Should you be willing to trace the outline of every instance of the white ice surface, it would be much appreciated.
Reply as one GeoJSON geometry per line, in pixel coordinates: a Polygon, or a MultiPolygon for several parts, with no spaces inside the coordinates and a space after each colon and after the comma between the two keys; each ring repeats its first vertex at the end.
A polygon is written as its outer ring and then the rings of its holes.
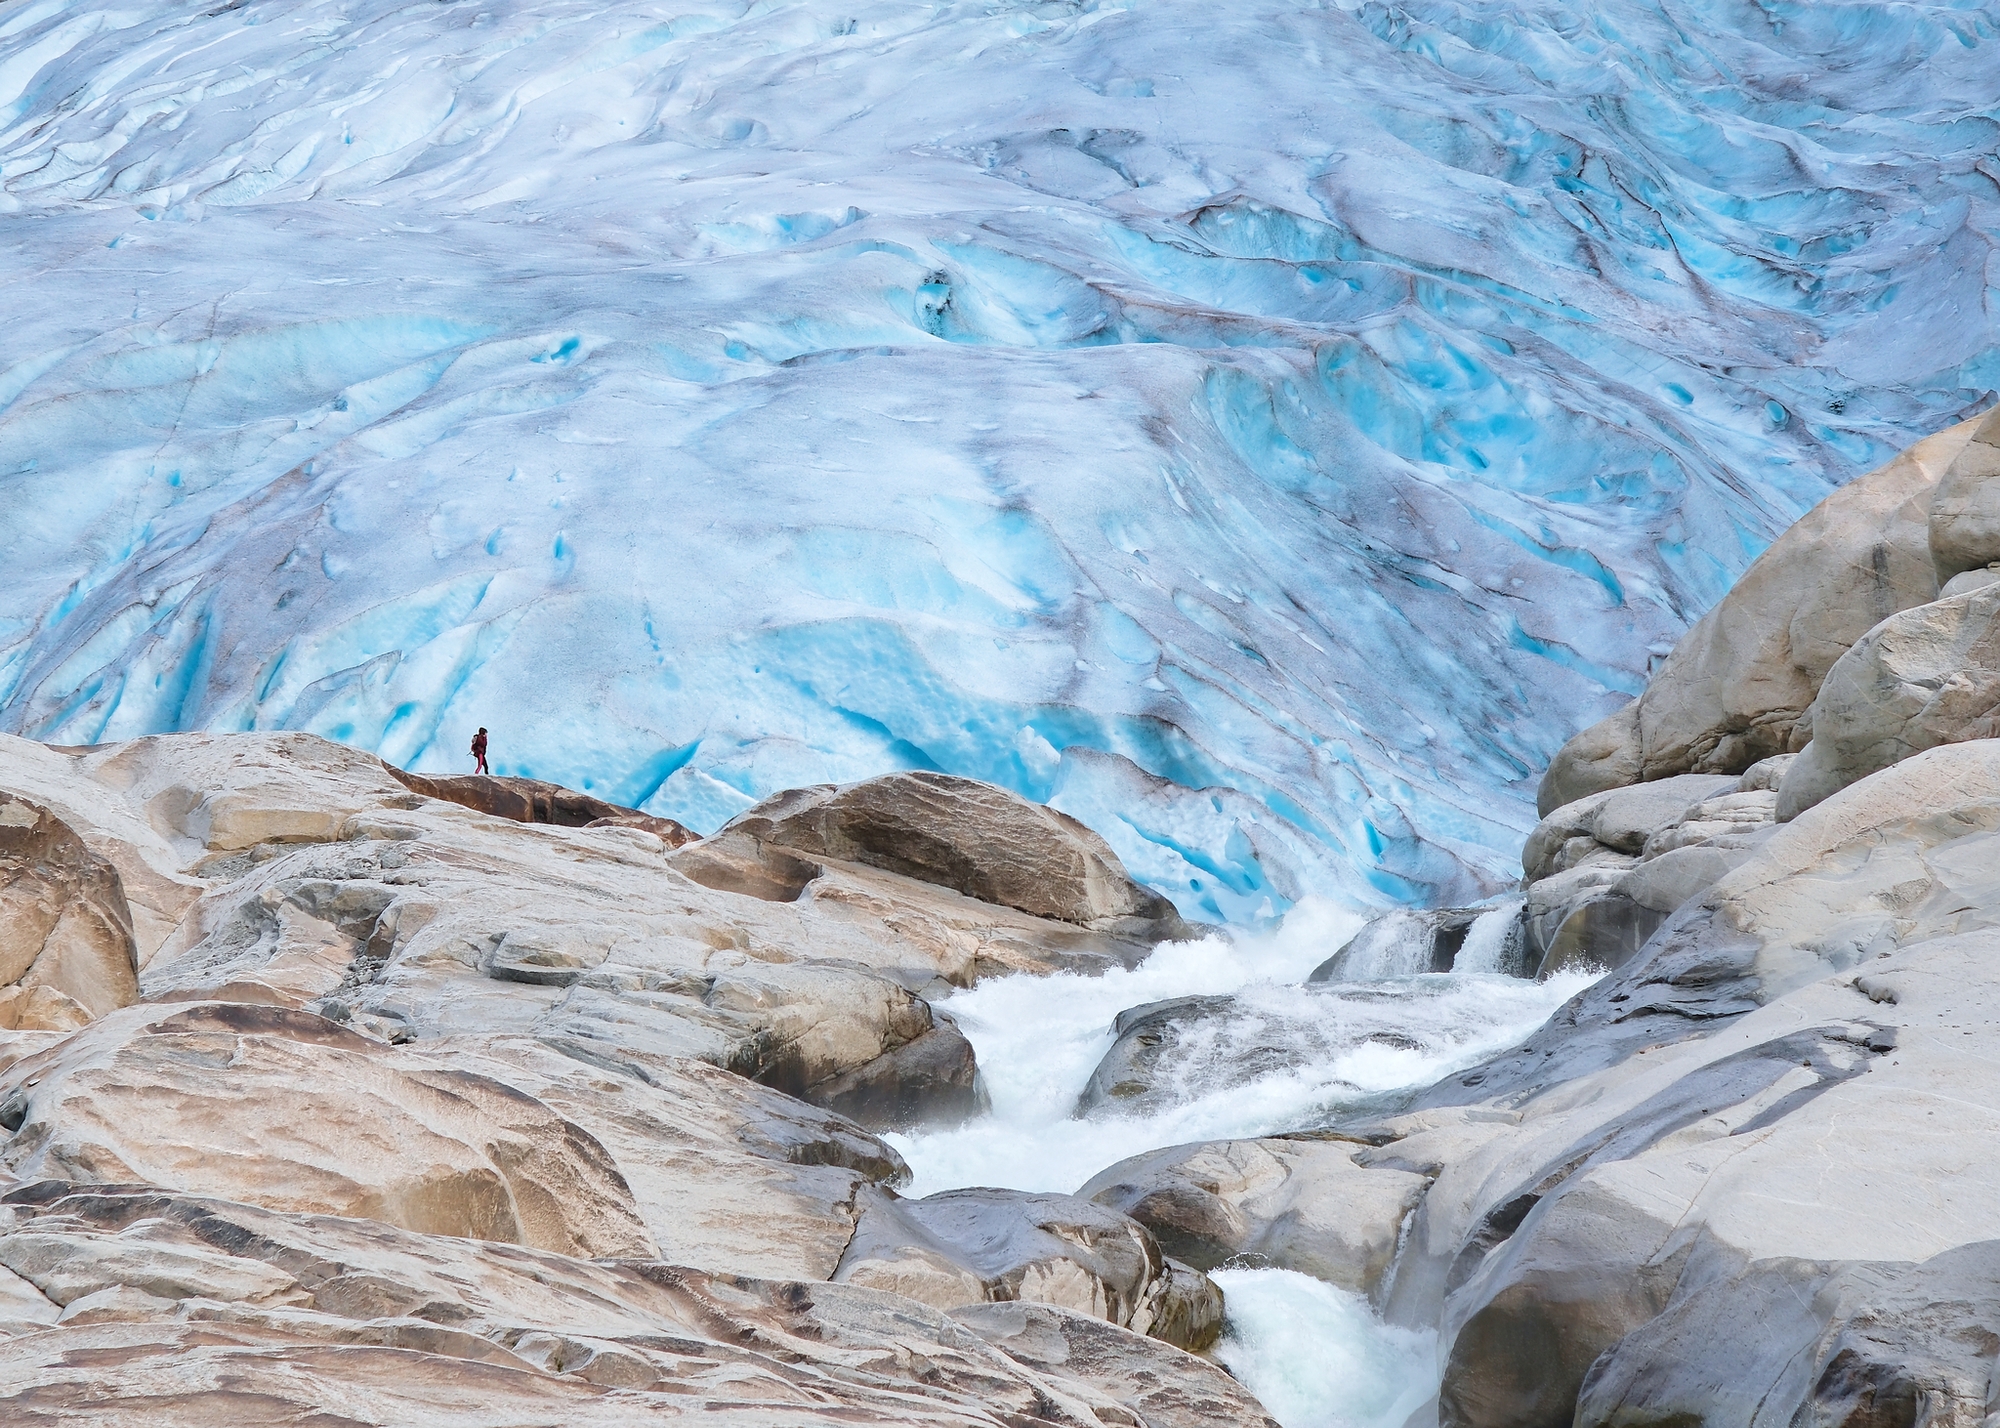
{"type": "Polygon", "coordinates": [[[1567,733],[1611,708],[1767,541],[1835,483],[1987,400],[2000,381],[1995,326],[2000,70],[1994,3],[1455,0],[753,0],[13,0],[0,27],[0,727],[73,744],[178,728],[306,727],[429,771],[459,768],[474,725],[492,726],[496,769],[553,778],[709,828],[773,788],[924,765],[997,780],[1077,813],[1194,916],[1254,920],[1316,890],[1362,904],[1471,898],[1508,882],[1536,776],[1567,733]]]}

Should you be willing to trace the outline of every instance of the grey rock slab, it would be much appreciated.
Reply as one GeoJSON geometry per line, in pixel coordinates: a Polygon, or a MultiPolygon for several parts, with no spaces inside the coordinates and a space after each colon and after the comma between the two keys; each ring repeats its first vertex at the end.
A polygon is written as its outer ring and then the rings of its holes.
{"type": "Polygon", "coordinates": [[[1747,860],[1753,851],[1748,847],[1728,848],[1704,843],[1674,848],[1637,864],[1615,884],[1616,893],[1662,916],[1671,914],[1747,860]]]}
{"type": "Polygon", "coordinates": [[[1575,736],[1552,761],[1537,801],[1543,814],[1594,791],[1691,772],[1738,773],[1765,757],[1795,751],[1805,742],[1794,731],[1832,663],[1883,617],[1936,598],[1939,580],[1931,552],[1931,499],[1943,473],[1972,439],[1978,418],[1918,442],[1893,460],[1835,491],[1782,534],[1684,637],[1635,703],[1575,736]]]}
{"type": "Polygon", "coordinates": [[[1788,820],[1843,787],[1926,748],[2000,735],[2000,585],[1992,585],[1894,614],[1870,631],[1830,669],[1812,707],[1814,736],[1780,783],[1778,816],[1788,820]]]}
{"type": "Polygon", "coordinates": [[[1297,1271],[1365,1295],[1375,1293],[1395,1253],[1402,1225],[1427,1188],[1428,1177],[1399,1170],[1357,1166],[1354,1144],[1337,1140],[1264,1138],[1192,1144],[1148,1152],[1106,1168],[1076,1193],[1136,1219],[1153,1233],[1164,1252],[1199,1269],[1212,1269],[1236,1259],[1297,1271]]]}
{"type": "Polygon", "coordinates": [[[1149,1231],[1129,1217],[1079,1197],[995,1189],[963,1189],[906,1201],[876,1189],[860,1192],[860,1222],[834,1280],[896,1292],[945,1309],[987,1301],[1027,1300],[1057,1305],[1192,1348],[1205,1348],[1220,1328],[1220,1294],[1204,1275],[1188,1267],[1173,1271],[1149,1231]]]}
{"type": "Polygon", "coordinates": [[[1738,779],[1728,775],[1692,773],[1663,778],[1614,791],[1597,805],[1588,832],[1600,843],[1616,852],[1638,855],[1651,835],[1686,819],[1696,806],[1738,791],[1738,779]]]}

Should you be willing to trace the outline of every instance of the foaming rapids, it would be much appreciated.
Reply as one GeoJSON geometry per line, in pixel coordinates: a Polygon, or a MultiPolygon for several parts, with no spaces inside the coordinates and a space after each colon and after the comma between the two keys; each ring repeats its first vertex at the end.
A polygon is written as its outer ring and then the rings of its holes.
{"type": "MultiPolygon", "coordinates": [[[[961,1128],[890,1137],[914,1170],[913,1197],[973,1185],[1070,1192],[1116,1161],[1156,1148],[1202,1140],[1250,1137],[1310,1127],[1399,1091],[1421,1087],[1518,1043],[1595,977],[1578,972],[1538,983],[1483,970],[1391,976],[1380,980],[1304,985],[1304,978],[1362,927],[1364,918],[1321,900],[1296,906],[1275,932],[1162,945],[1139,967],[1097,975],[1014,976],[993,980],[939,1002],[974,1045],[991,1109],[961,1128]],[[1109,1105],[1079,1116],[1078,1097],[1114,1040],[1113,1021],[1129,1008],[1184,997],[1207,998],[1181,1022],[1173,1051],[1158,1062],[1142,1108],[1109,1105]]],[[[1362,1300],[1299,1274],[1257,1269],[1217,1275],[1229,1298],[1228,1325],[1217,1354],[1287,1428],[1394,1428],[1436,1387],[1429,1339],[1381,1324],[1362,1300]]],[[[1509,906],[1481,919],[1468,936],[1460,963],[1491,966],[1514,910],[1509,906]]]]}

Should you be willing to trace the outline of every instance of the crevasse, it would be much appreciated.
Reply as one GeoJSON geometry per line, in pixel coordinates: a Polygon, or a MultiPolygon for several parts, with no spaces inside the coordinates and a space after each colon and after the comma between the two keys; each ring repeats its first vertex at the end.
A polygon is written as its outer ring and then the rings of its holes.
{"type": "Polygon", "coordinates": [[[1255,920],[1315,891],[1365,903],[1471,898],[1507,882],[1538,772],[1568,732],[1611,708],[1776,533],[1836,483],[1993,397],[2000,380],[1993,245],[2000,222],[2000,18],[1991,4],[1783,3],[1035,3],[272,0],[136,6],[27,0],[0,15],[0,727],[70,744],[183,728],[308,728],[426,770],[453,768],[474,725],[494,728],[496,763],[710,827],[774,788],[920,766],[989,778],[1077,813],[1194,916],[1255,920]]]}

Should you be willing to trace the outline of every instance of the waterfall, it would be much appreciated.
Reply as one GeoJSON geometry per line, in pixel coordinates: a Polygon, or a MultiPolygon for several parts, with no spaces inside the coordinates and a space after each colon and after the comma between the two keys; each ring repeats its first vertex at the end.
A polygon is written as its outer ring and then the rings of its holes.
{"type": "MultiPolygon", "coordinates": [[[[1396,937],[1381,938],[1383,976],[1307,985],[1305,978],[1364,926],[1361,914],[1311,899],[1295,908],[1273,933],[1214,935],[1193,942],[1162,944],[1138,967],[1097,975],[1024,975],[993,979],[939,1002],[974,1044],[992,1107],[963,1127],[889,1137],[913,1167],[912,1197],[972,1184],[1068,1193],[1117,1160],[1162,1146],[1277,1133],[1323,1125],[1364,1100],[1423,1086],[1518,1042],[1593,978],[1578,973],[1538,983],[1486,970],[1498,966],[1519,906],[1497,906],[1473,922],[1453,973],[1411,971],[1396,937]],[[1112,1021],[1124,1009],[1181,997],[1203,997],[1201,1026],[1183,1039],[1163,1077],[1173,1094],[1144,1114],[1076,1116],[1078,1095],[1114,1040],[1112,1021]]],[[[1261,1398],[1285,1428],[1394,1428],[1436,1388],[1429,1339],[1381,1324],[1361,1298],[1287,1270],[1230,1270],[1215,1276],[1229,1298],[1229,1326],[1215,1355],[1261,1398]]]]}

